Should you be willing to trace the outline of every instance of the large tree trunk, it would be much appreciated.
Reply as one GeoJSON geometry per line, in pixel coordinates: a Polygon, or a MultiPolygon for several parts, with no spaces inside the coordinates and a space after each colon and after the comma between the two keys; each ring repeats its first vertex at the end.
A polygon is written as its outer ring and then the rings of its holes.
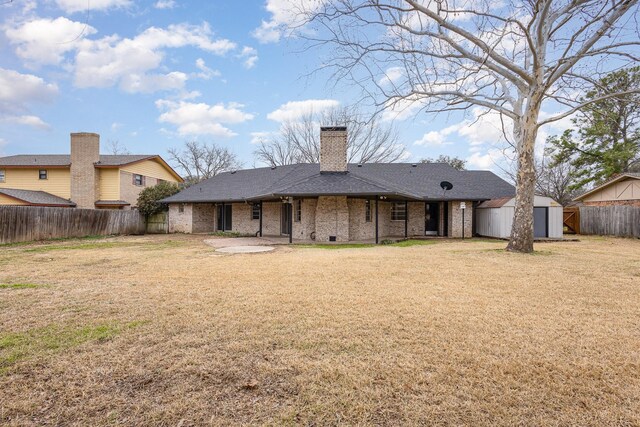
{"type": "Polygon", "coordinates": [[[533,212],[536,180],[534,151],[537,134],[537,119],[538,113],[535,108],[526,113],[520,125],[516,125],[516,135],[519,148],[518,153],[518,171],[516,179],[516,189],[515,210],[509,243],[506,250],[516,252],[529,253],[533,252],[534,229],[533,224],[533,212]]]}

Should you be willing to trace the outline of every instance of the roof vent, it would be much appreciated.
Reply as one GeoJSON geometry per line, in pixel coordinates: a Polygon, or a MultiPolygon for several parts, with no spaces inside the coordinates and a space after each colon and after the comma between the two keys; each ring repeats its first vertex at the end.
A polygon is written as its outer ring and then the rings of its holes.
{"type": "Polygon", "coordinates": [[[271,170],[275,170],[276,168],[275,164],[274,166],[273,164],[271,167],[271,170]]]}
{"type": "Polygon", "coordinates": [[[358,163],[357,167],[362,167],[362,163],[358,163]]]}
{"type": "Polygon", "coordinates": [[[415,168],[416,166],[417,168],[417,164],[415,163],[414,162],[411,166],[415,168]]]}
{"type": "Polygon", "coordinates": [[[238,171],[234,170],[233,170],[229,173],[234,174],[238,171]]]}

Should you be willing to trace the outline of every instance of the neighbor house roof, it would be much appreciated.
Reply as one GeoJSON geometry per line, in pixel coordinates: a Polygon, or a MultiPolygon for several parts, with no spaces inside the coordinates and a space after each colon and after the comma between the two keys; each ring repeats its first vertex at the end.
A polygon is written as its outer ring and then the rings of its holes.
{"type": "MultiPolygon", "coordinates": [[[[14,155],[12,156],[0,157],[0,167],[13,167],[18,168],[41,167],[50,167],[59,168],[70,167],[71,163],[71,155],[14,155]]],[[[179,174],[158,155],[142,154],[144,155],[100,155],[98,163],[94,163],[95,167],[104,168],[119,167],[146,160],[156,160],[166,167],[176,179],[181,182],[183,181],[179,174]]]]}
{"type": "Polygon", "coordinates": [[[0,188],[0,193],[13,198],[27,203],[31,205],[54,206],[67,206],[72,207],[77,205],[69,200],[68,200],[43,191],[24,190],[20,189],[0,188]]]}
{"type": "Polygon", "coordinates": [[[578,201],[589,195],[597,192],[609,186],[610,185],[628,178],[640,180],[640,173],[630,172],[626,172],[615,176],[602,184],[594,188],[583,193],[574,199],[574,201],[578,201]]]}
{"type": "MultiPolygon", "coordinates": [[[[71,155],[36,155],[17,155],[0,157],[0,166],[15,166],[26,167],[55,166],[62,167],[71,165],[71,155]]],[[[159,157],[158,155],[100,155],[99,162],[95,165],[106,166],[120,166],[143,160],[159,157]]]]}
{"type": "Polygon", "coordinates": [[[371,163],[359,165],[348,164],[348,173],[320,173],[319,164],[300,164],[284,166],[249,169],[223,173],[194,185],[164,200],[168,202],[220,202],[247,201],[283,197],[294,197],[329,195],[371,196],[379,195],[394,198],[421,200],[485,200],[516,195],[514,187],[491,172],[487,171],[459,171],[444,163],[371,163]],[[443,180],[453,184],[453,189],[445,192],[440,185],[443,180]]]}
{"type": "Polygon", "coordinates": [[[498,208],[503,206],[511,200],[514,198],[510,196],[508,197],[504,197],[485,201],[478,205],[477,208],[498,208]]]}

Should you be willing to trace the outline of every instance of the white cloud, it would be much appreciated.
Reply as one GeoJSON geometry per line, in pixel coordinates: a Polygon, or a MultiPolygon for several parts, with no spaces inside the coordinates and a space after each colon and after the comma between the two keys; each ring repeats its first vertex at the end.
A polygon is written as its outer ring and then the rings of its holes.
{"type": "Polygon", "coordinates": [[[0,138],[0,157],[3,156],[4,156],[4,147],[9,144],[8,143],[8,142],[2,138],[0,138]]]}
{"type": "Polygon", "coordinates": [[[13,124],[28,126],[37,128],[42,129],[48,129],[51,127],[39,117],[32,115],[0,115],[0,121],[13,124]]]}
{"type": "Polygon", "coordinates": [[[298,101],[291,101],[284,104],[274,111],[268,114],[266,118],[279,122],[294,121],[308,115],[322,112],[322,111],[337,107],[339,105],[339,101],[330,99],[308,99],[310,100],[298,101]]]}
{"type": "Polygon", "coordinates": [[[105,10],[113,8],[122,8],[131,5],[131,0],[59,0],[55,0],[58,7],[68,13],[72,13],[84,11],[88,8],[91,10],[105,10]]]}
{"type": "Polygon", "coordinates": [[[258,60],[257,50],[254,48],[248,46],[244,46],[239,56],[239,57],[244,59],[243,64],[245,68],[249,69],[253,68],[258,60]]]}
{"type": "Polygon", "coordinates": [[[260,26],[253,31],[252,35],[261,43],[275,43],[279,41],[281,37],[295,28],[301,30],[307,15],[320,10],[328,0],[267,0],[265,7],[270,14],[270,19],[262,21],[260,26]]]}
{"type": "Polygon", "coordinates": [[[158,100],[155,105],[163,112],[158,119],[160,122],[174,124],[177,128],[178,133],[182,136],[191,135],[210,135],[218,137],[230,137],[238,135],[224,125],[241,123],[253,119],[253,115],[242,111],[243,105],[235,103],[210,105],[205,103],[193,103],[184,101],[158,100]]]}
{"type": "Polygon", "coordinates": [[[414,142],[414,145],[430,146],[434,146],[451,145],[452,143],[446,139],[448,134],[442,131],[431,131],[424,134],[422,138],[414,142]]]}
{"type": "Polygon", "coordinates": [[[160,0],[155,3],[154,7],[158,9],[172,9],[176,6],[176,2],[173,0],[160,0]]]}
{"type": "Polygon", "coordinates": [[[198,58],[195,63],[200,72],[195,75],[198,77],[207,80],[211,79],[213,77],[218,77],[221,75],[220,71],[212,69],[206,66],[205,62],[202,58],[198,58]]]}
{"type": "Polygon", "coordinates": [[[393,102],[388,102],[385,110],[382,115],[382,121],[402,121],[415,118],[419,112],[424,106],[423,100],[419,99],[400,99],[393,102]]]}
{"type": "Polygon", "coordinates": [[[24,74],[11,70],[0,68],[0,117],[1,121],[41,128],[47,127],[46,123],[38,117],[27,113],[29,104],[49,102],[58,94],[58,88],[55,84],[47,83],[41,78],[30,74],[24,74]]]}
{"type": "Polygon", "coordinates": [[[257,39],[261,43],[265,44],[270,43],[277,43],[280,39],[281,35],[281,31],[277,23],[273,21],[265,21],[263,20],[260,27],[256,28],[252,33],[253,37],[257,39]]]}
{"type": "Polygon", "coordinates": [[[7,27],[5,33],[11,44],[16,45],[16,54],[27,62],[39,64],[57,64],[63,61],[65,53],[75,50],[78,46],[82,37],[96,33],[96,29],[84,23],[72,21],[64,17],[59,17],[55,19],[42,18],[29,21],[13,27],[7,27]]]}
{"type": "Polygon", "coordinates": [[[486,170],[494,169],[498,165],[503,164],[505,159],[502,151],[494,148],[487,151],[486,153],[482,154],[478,152],[473,153],[466,159],[468,166],[472,169],[474,168],[486,170]]]}
{"type": "Polygon", "coordinates": [[[120,82],[120,86],[125,92],[134,93],[152,93],[157,91],[170,90],[178,90],[183,89],[188,78],[188,76],[184,73],[175,71],[165,74],[131,74],[127,76],[124,76],[120,82]]]}
{"type": "Polygon", "coordinates": [[[385,71],[385,75],[379,79],[378,84],[382,86],[387,86],[391,85],[395,83],[404,76],[403,68],[399,67],[390,67],[385,71]]]}
{"type": "Polygon", "coordinates": [[[250,143],[253,144],[258,144],[269,139],[275,133],[266,131],[262,131],[260,132],[251,132],[250,134],[252,138],[251,139],[250,143]]]}
{"type": "Polygon", "coordinates": [[[185,24],[171,25],[165,29],[151,27],[132,39],[126,38],[122,39],[115,35],[93,41],[85,40],[79,46],[75,64],[75,84],[79,87],[107,87],[119,84],[122,89],[129,92],[150,92],[154,90],[182,89],[187,78],[186,74],[179,72],[172,72],[165,74],[151,73],[160,67],[164,58],[164,49],[191,46],[222,56],[236,47],[235,43],[225,39],[212,40],[210,27],[206,23],[200,26],[192,26],[185,24]]]}

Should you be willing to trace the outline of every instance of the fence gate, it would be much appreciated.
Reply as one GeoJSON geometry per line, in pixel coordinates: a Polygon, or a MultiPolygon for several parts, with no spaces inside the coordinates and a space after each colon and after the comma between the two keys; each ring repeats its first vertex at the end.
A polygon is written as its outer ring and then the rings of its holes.
{"type": "Polygon", "coordinates": [[[571,234],[580,234],[580,211],[578,207],[565,207],[563,210],[563,223],[564,233],[571,234]]]}

